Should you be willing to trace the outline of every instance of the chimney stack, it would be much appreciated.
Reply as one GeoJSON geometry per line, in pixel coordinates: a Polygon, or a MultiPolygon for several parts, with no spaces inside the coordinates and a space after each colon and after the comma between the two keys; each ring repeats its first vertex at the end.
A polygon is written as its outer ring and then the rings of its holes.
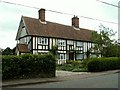
{"type": "Polygon", "coordinates": [[[42,21],[40,22],[45,22],[45,9],[41,8],[38,12],[39,12],[39,19],[42,21]]]}
{"type": "Polygon", "coordinates": [[[78,17],[74,15],[74,17],[72,19],[72,26],[77,27],[75,28],[79,28],[79,18],[78,17]]]}

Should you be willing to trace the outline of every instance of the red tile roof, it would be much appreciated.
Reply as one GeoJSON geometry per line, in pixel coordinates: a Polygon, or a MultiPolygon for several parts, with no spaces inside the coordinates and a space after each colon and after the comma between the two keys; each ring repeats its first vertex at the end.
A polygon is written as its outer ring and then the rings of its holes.
{"type": "Polygon", "coordinates": [[[39,20],[39,19],[32,18],[23,16],[23,19],[27,28],[28,34],[31,35],[38,36],[53,37],[58,38],[71,39],[78,40],[87,41],[91,41],[92,31],[93,30],[91,30],[80,28],[80,30],[77,30],[72,27],[74,26],[69,26],[56,23],[45,21],[47,22],[46,24],[42,24],[39,20]]]}
{"type": "Polygon", "coordinates": [[[28,53],[29,51],[28,46],[25,44],[18,44],[17,47],[19,51],[19,52],[24,53],[28,53]]]}

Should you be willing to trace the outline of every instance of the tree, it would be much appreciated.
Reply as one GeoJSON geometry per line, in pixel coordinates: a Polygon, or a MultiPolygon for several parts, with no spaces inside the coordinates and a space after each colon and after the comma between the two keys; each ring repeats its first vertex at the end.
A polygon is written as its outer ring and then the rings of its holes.
{"type": "Polygon", "coordinates": [[[57,55],[58,47],[59,46],[55,45],[51,47],[53,48],[50,50],[50,52],[51,54],[56,57],[57,55]]]}
{"type": "Polygon", "coordinates": [[[104,56],[109,57],[120,57],[120,45],[118,43],[114,43],[110,45],[111,46],[106,47],[104,51],[105,51],[104,56]]]}
{"type": "Polygon", "coordinates": [[[99,28],[99,32],[95,31],[92,33],[92,41],[96,43],[93,49],[95,49],[93,50],[97,52],[95,53],[101,53],[102,56],[106,56],[106,54],[107,54],[109,49],[107,48],[112,46],[112,42],[115,41],[110,38],[114,35],[115,35],[116,32],[113,32],[113,30],[104,26],[105,25],[100,24],[99,28]]]}
{"type": "Polygon", "coordinates": [[[11,50],[8,46],[2,53],[2,55],[13,55],[13,50],[11,50]]]}

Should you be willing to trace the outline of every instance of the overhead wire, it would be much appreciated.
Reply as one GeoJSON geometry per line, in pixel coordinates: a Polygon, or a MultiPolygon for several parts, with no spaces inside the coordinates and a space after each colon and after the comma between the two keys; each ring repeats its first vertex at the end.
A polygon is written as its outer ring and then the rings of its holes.
{"type": "MultiPolygon", "coordinates": [[[[75,15],[76,16],[87,19],[98,21],[109,23],[113,24],[117,24],[119,23],[107,21],[95,18],[87,17],[85,16],[75,15]]],[[[39,9],[41,8],[35,7],[34,7],[26,5],[15,3],[5,1],[1,0],[0,1],[0,2],[7,3],[7,4],[11,4],[19,6],[27,7],[30,8],[39,9]]],[[[62,12],[51,10],[46,9],[46,11],[57,13],[66,15],[70,15],[72,16],[75,14],[71,14],[63,12],[62,12]]],[[[95,0],[101,2],[103,1],[97,0],[95,0]]],[[[113,6],[114,6],[116,5],[111,5],[113,6]]],[[[110,5],[112,4],[108,4],[110,5]]],[[[105,3],[105,2],[104,1],[104,3],[105,3]]]]}
{"type": "Polygon", "coordinates": [[[115,7],[120,8],[120,6],[115,5],[110,3],[99,0],[95,0],[97,1],[108,5],[115,7]]]}

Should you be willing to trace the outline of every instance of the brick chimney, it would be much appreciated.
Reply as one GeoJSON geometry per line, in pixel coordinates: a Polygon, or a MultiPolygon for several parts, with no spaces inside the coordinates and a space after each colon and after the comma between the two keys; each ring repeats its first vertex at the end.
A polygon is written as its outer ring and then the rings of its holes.
{"type": "Polygon", "coordinates": [[[74,28],[79,28],[79,18],[76,16],[75,15],[72,19],[72,26],[76,27],[74,28]]]}
{"type": "Polygon", "coordinates": [[[39,16],[39,19],[42,21],[40,22],[45,22],[45,9],[41,8],[38,12],[39,16]]]}

